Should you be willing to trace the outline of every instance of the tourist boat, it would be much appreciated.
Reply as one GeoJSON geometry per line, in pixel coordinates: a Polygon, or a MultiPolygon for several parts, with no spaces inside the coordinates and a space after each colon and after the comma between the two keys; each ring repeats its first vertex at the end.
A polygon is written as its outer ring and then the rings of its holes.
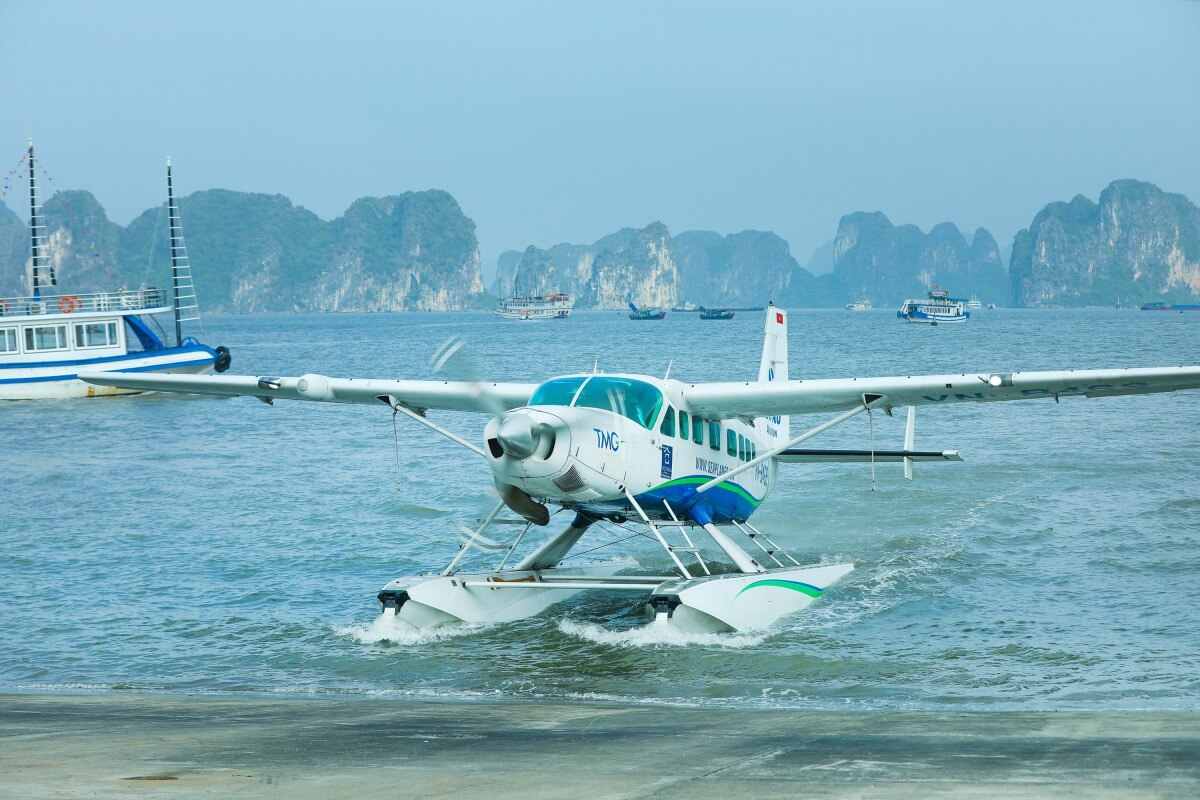
{"type": "Polygon", "coordinates": [[[866,299],[849,303],[848,303],[843,307],[847,310],[856,311],[867,311],[872,309],[872,305],[870,301],[866,299]]]}
{"type": "Polygon", "coordinates": [[[935,285],[927,294],[927,299],[906,299],[897,313],[897,317],[913,323],[935,324],[954,322],[963,322],[970,318],[970,312],[965,309],[965,300],[961,298],[953,298],[944,290],[935,285]]]}
{"type": "Polygon", "coordinates": [[[503,300],[500,306],[493,310],[493,313],[505,318],[529,321],[552,319],[564,319],[570,316],[573,306],[573,301],[570,296],[560,293],[550,293],[545,295],[535,296],[516,296],[503,300]]]}
{"type": "Polygon", "coordinates": [[[665,309],[652,308],[640,309],[633,303],[629,301],[628,306],[632,313],[628,314],[631,320],[660,320],[664,319],[667,313],[665,309]]]}
{"type": "Polygon", "coordinates": [[[1162,302],[1152,302],[1141,305],[1140,309],[1144,311],[1163,311],[1168,312],[1175,311],[1179,312],[1190,311],[1200,311],[1200,305],[1196,304],[1170,304],[1162,302]]]}
{"type": "Polygon", "coordinates": [[[167,163],[169,229],[173,289],[147,288],[76,294],[53,293],[58,281],[47,251],[46,225],[37,196],[34,147],[30,140],[26,159],[30,181],[30,296],[0,298],[0,399],[43,399],[138,393],[134,390],[101,387],[78,380],[77,372],[150,372],[201,373],[211,368],[222,372],[230,366],[230,353],[226,347],[211,348],[184,334],[183,324],[199,320],[198,307],[173,193],[170,159],[167,163]],[[174,338],[160,327],[156,315],[174,314],[174,338]]]}
{"type": "Polygon", "coordinates": [[[728,320],[734,318],[735,312],[729,309],[720,309],[704,308],[700,314],[700,319],[705,320],[728,320]]]}
{"type": "Polygon", "coordinates": [[[973,294],[972,297],[967,301],[965,308],[969,310],[976,310],[984,308],[982,302],[973,294]]]}

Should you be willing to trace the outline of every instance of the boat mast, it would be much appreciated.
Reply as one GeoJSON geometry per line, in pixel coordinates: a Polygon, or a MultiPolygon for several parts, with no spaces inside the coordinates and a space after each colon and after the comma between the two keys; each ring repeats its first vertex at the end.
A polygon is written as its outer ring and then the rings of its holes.
{"type": "Polygon", "coordinates": [[[57,283],[53,267],[47,263],[44,255],[45,225],[37,198],[36,181],[36,166],[33,139],[28,139],[28,164],[30,183],[30,241],[32,268],[30,278],[33,299],[39,299],[42,286],[54,287],[57,283]]]}
{"type": "Polygon", "coordinates": [[[182,322],[199,319],[199,310],[184,241],[183,234],[173,190],[171,160],[169,156],[166,161],[167,167],[167,184],[169,227],[169,241],[172,271],[173,304],[175,327],[175,344],[180,347],[183,341],[182,322]]]}

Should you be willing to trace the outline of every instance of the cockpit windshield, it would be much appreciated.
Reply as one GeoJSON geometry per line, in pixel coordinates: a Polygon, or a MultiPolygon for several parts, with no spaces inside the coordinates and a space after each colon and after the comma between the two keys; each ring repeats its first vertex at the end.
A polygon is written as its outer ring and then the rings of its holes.
{"type": "Polygon", "coordinates": [[[590,378],[579,394],[574,405],[578,407],[594,408],[614,411],[634,421],[648,429],[652,427],[663,401],[663,396],[659,389],[641,381],[625,378],[595,376],[590,378]]]}
{"type": "Polygon", "coordinates": [[[529,400],[529,406],[535,406],[543,405],[550,406],[569,406],[579,388],[587,378],[585,375],[577,377],[565,377],[552,379],[544,383],[537,388],[529,400]]]}

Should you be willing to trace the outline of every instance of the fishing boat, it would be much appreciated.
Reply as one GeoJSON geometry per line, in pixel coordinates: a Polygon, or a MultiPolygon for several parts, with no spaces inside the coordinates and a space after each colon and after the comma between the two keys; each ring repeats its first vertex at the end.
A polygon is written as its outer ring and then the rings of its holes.
{"type": "Polygon", "coordinates": [[[848,303],[843,307],[847,310],[856,311],[867,311],[872,309],[872,305],[870,301],[866,299],[865,299],[848,303]]]}
{"type": "Polygon", "coordinates": [[[975,310],[982,309],[983,305],[976,295],[972,295],[970,299],[966,302],[965,308],[969,310],[975,310]]]}
{"type": "Polygon", "coordinates": [[[652,308],[640,309],[633,303],[629,301],[628,306],[631,312],[628,317],[632,320],[663,320],[668,312],[664,309],[652,308]]]}
{"type": "Polygon", "coordinates": [[[573,306],[573,299],[567,294],[554,292],[549,294],[534,296],[516,296],[503,300],[500,306],[493,310],[495,314],[504,318],[531,321],[550,319],[564,319],[570,316],[573,306]]]}
{"type": "Polygon", "coordinates": [[[85,397],[137,393],[141,391],[98,386],[78,380],[78,372],[144,372],[201,373],[213,369],[220,372],[230,367],[230,351],[224,347],[211,348],[184,334],[185,323],[199,322],[199,310],[173,191],[170,160],[166,162],[172,285],[170,290],[155,287],[76,294],[56,293],[57,275],[47,251],[47,225],[38,200],[34,146],[31,139],[25,159],[30,181],[30,295],[0,298],[0,400],[85,397]],[[173,314],[174,334],[173,338],[160,326],[157,316],[173,314]]]}
{"type": "Polygon", "coordinates": [[[897,317],[913,323],[922,323],[936,325],[940,323],[963,322],[970,318],[970,312],[965,309],[966,301],[962,298],[951,298],[947,292],[935,285],[928,293],[926,299],[906,299],[897,313],[897,317]]]}
{"type": "Polygon", "coordinates": [[[734,318],[735,312],[729,309],[720,309],[704,308],[700,314],[700,319],[705,320],[728,320],[734,318]]]}

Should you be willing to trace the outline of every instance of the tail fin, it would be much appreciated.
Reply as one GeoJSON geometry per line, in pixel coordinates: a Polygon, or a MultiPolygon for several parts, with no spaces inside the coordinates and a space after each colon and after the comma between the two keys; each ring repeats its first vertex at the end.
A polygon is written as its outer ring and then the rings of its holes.
{"type": "MultiPolygon", "coordinates": [[[[764,343],[758,378],[759,382],[785,381],[789,379],[787,324],[787,312],[769,303],[766,312],[764,343]]],[[[783,438],[788,438],[790,429],[789,417],[772,417],[768,423],[777,428],[783,438]]]]}

